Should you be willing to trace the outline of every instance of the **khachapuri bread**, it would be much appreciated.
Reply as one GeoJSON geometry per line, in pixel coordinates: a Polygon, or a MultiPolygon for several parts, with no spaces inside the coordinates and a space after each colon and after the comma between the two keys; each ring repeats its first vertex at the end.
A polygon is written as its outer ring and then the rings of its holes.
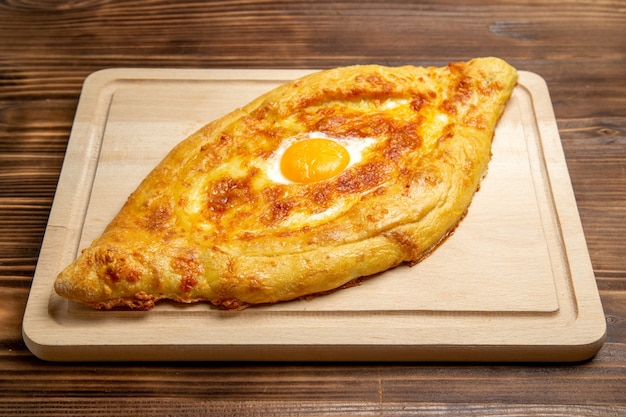
{"type": "Polygon", "coordinates": [[[463,63],[452,63],[442,68],[363,66],[352,66],[317,72],[274,89],[241,108],[206,125],[176,146],[139,186],[99,238],[58,275],[54,288],[61,296],[97,308],[151,309],[158,300],[169,299],[184,303],[204,301],[229,309],[287,300],[337,289],[361,277],[372,275],[404,263],[412,265],[420,261],[452,233],[465,214],[488,166],[495,127],[517,82],[516,70],[499,58],[479,58],[463,63]]]}

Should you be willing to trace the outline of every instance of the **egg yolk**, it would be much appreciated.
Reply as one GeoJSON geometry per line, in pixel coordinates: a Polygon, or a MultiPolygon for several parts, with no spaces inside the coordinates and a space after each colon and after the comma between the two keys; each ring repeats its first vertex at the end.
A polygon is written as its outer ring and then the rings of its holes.
{"type": "Polygon", "coordinates": [[[333,177],[343,171],[349,163],[350,159],[350,155],[346,148],[340,144],[332,140],[323,138],[313,138],[295,142],[286,149],[281,159],[280,167],[283,175],[290,181],[301,183],[308,183],[325,180],[333,177]]]}

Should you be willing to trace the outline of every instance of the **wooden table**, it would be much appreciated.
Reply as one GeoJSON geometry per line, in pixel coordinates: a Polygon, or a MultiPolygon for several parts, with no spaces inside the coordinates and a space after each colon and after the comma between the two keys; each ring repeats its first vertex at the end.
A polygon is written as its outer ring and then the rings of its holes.
{"type": "Polygon", "coordinates": [[[0,415],[30,414],[169,415],[410,415],[626,415],[626,150],[626,4],[622,1],[460,1],[236,1],[224,2],[106,1],[5,1],[0,8],[0,415]],[[485,55],[501,56],[520,69],[539,73],[548,83],[607,322],[607,341],[595,358],[582,364],[313,363],[108,363],[56,364],[38,360],[26,349],[20,332],[23,314],[83,80],[93,71],[113,67],[195,68],[323,68],[359,63],[438,65],[485,55]]]}

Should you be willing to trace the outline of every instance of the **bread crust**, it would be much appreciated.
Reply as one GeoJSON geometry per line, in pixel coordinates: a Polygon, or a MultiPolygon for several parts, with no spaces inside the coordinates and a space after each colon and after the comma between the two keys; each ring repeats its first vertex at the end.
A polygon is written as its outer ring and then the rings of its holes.
{"type": "Polygon", "coordinates": [[[176,146],[145,179],[99,238],[58,275],[54,288],[61,296],[98,308],[150,309],[161,298],[186,303],[204,301],[229,309],[288,300],[338,288],[360,277],[376,274],[403,263],[416,264],[451,233],[462,219],[487,169],[495,126],[518,79],[514,68],[498,58],[480,58],[464,63],[453,63],[444,68],[353,66],[318,72],[276,88],[243,107],[207,125],[176,146]],[[360,163],[321,184],[276,184],[264,174],[269,158],[284,139],[315,130],[334,137],[377,138],[376,143],[360,163]]]}

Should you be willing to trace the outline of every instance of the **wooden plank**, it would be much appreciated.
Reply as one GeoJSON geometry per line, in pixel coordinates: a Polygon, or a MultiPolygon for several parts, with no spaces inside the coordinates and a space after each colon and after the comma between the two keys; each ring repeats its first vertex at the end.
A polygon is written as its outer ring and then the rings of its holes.
{"type": "Polygon", "coordinates": [[[116,70],[99,71],[89,78],[84,87],[24,319],[24,337],[31,351],[44,359],[64,361],[81,360],[501,360],[505,361],[582,360],[595,354],[604,340],[605,322],[546,86],[541,78],[525,71],[497,129],[489,172],[466,217],[453,236],[430,257],[413,268],[401,266],[367,280],[360,286],[314,299],[253,308],[237,313],[219,311],[205,304],[182,306],[165,302],[149,312],[96,312],[60,298],[51,291],[55,275],[100,233],[141,180],[176,143],[207,122],[247,102],[280,83],[302,75],[309,71],[263,70],[116,70]]]}

